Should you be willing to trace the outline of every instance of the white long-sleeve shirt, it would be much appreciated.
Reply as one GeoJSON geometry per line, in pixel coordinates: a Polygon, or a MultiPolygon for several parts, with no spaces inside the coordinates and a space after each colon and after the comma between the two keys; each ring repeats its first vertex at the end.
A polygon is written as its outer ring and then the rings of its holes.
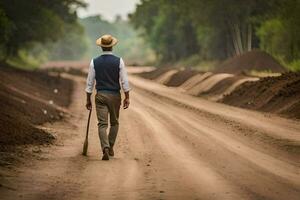
{"type": "MultiPolygon", "coordinates": [[[[124,92],[128,92],[131,89],[129,85],[128,77],[126,69],[125,64],[122,58],[120,58],[120,63],[119,67],[120,69],[119,74],[121,86],[124,92]]],[[[88,75],[86,83],[86,87],[85,91],[88,93],[92,93],[93,91],[94,86],[95,82],[95,78],[96,74],[95,72],[93,58],[90,63],[88,75]]],[[[112,54],[112,52],[103,52],[103,54],[112,54]]]]}

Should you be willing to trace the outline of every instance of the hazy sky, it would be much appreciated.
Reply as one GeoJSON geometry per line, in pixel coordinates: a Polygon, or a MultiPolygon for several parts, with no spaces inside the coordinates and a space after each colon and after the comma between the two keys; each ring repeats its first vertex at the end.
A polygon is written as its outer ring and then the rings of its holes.
{"type": "Polygon", "coordinates": [[[79,17],[84,17],[92,15],[98,14],[102,15],[105,19],[110,20],[110,21],[114,19],[116,15],[120,15],[124,18],[126,18],[128,13],[133,12],[135,9],[135,5],[141,1],[139,0],[85,0],[85,2],[89,4],[87,8],[85,9],[81,9],[78,11],[79,17]]]}

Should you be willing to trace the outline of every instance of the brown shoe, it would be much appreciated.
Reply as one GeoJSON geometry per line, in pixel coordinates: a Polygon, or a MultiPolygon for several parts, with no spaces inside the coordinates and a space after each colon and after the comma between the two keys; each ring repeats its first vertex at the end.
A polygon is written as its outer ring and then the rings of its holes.
{"type": "Polygon", "coordinates": [[[103,160],[109,160],[109,148],[105,147],[107,148],[104,148],[103,153],[102,161],[103,160]]]}
{"type": "Polygon", "coordinates": [[[109,150],[109,156],[113,156],[112,157],[114,156],[114,152],[113,147],[110,147],[109,150]]]}

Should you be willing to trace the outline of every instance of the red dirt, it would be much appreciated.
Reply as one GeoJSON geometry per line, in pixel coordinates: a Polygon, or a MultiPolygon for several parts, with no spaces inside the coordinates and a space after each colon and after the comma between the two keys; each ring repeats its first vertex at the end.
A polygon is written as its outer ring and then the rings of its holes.
{"type": "Polygon", "coordinates": [[[68,106],[70,102],[70,96],[72,92],[73,84],[71,80],[64,79],[59,76],[60,75],[54,76],[42,71],[25,71],[2,66],[0,69],[0,102],[1,106],[0,117],[0,128],[1,132],[0,137],[0,152],[5,152],[6,150],[14,148],[13,146],[19,145],[38,144],[47,144],[52,142],[54,138],[52,135],[36,127],[46,122],[53,122],[62,118],[64,114],[60,106],[68,106]]]}
{"type": "Polygon", "coordinates": [[[139,77],[140,76],[144,78],[152,80],[157,78],[164,73],[165,73],[173,68],[166,67],[162,67],[160,68],[156,68],[155,70],[148,72],[139,73],[139,77]]]}
{"type": "Polygon", "coordinates": [[[246,77],[242,76],[236,75],[238,76],[229,77],[224,79],[219,82],[209,90],[201,94],[200,96],[203,96],[209,99],[213,97],[214,96],[222,95],[228,88],[236,82],[246,77]]]}
{"type": "Polygon", "coordinates": [[[184,69],[179,71],[171,77],[169,81],[165,83],[165,85],[173,87],[177,87],[184,83],[187,80],[193,76],[200,73],[199,71],[188,69],[184,69]]]}
{"type": "Polygon", "coordinates": [[[191,78],[186,81],[181,85],[180,86],[184,91],[188,91],[189,90],[198,84],[200,84],[200,83],[208,78],[213,75],[211,72],[207,72],[205,73],[200,73],[196,75],[191,77],[191,78]]]}
{"type": "Polygon", "coordinates": [[[201,94],[205,93],[208,91],[218,83],[227,78],[232,77],[234,76],[231,74],[223,73],[219,73],[221,74],[214,74],[200,82],[196,85],[188,90],[187,89],[187,93],[196,96],[201,96],[201,94]]]}
{"type": "Polygon", "coordinates": [[[220,73],[234,73],[236,74],[244,72],[248,72],[252,70],[261,71],[269,71],[281,73],[286,71],[286,69],[281,65],[270,55],[265,52],[257,50],[253,50],[253,51],[242,54],[244,55],[237,56],[230,58],[222,63],[221,65],[216,68],[215,72],[220,73]]]}
{"type": "Polygon", "coordinates": [[[176,69],[171,69],[164,73],[154,80],[155,81],[161,84],[165,84],[164,85],[170,80],[172,76],[178,72],[179,71],[175,68],[176,69]]]}
{"type": "Polygon", "coordinates": [[[300,73],[294,73],[290,72],[282,75],[278,77],[267,77],[255,82],[247,82],[243,84],[239,87],[233,92],[229,95],[225,96],[221,102],[231,105],[245,108],[258,110],[282,114],[286,116],[300,119],[300,105],[299,101],[300,97],[300,73]]]}
{"type": "MultiPolygon", "coordinates": [[[[181,69],[174,73],[176,74],[171,74],[171,77],[163,83],[164,85],[172,87],[177,87],[181,85],[190,78],[196,75],[196,74],[200,74],[200,72],[196,70],[188,69],[181,69]]],[[[144,78],[152,80],[157,79],[164,74],[172,70],[176,70],[176,68],[168,67],[163,67],[159,68],[155,68],[154,70],[140,73],[138,73],[138,75],[144,78]]]]}

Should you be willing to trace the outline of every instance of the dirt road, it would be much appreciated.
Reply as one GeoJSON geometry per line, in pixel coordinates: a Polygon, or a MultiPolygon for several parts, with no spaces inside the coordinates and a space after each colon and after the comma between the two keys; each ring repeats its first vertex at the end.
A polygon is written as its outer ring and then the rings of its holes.
{"type": "Polygon", "coordinates": [[[108,162],[101,161],[100,148],[95,113],[93,113],[91,125],[88,157],[81,156],[82,146],[88,112],[84,109],[84,79],[72,77],[76,82],[76,87],[73,98],[74,100],[69,110],[72,117],[66,121],[47,126],[50,132],[54,132],[63,144],[42,150],[43,159],[27,163],[19,171],[19,175],[6,176],[6,181],[0,188],[1,199],[95,199],[219,199],[286,199],[291,200],[300,198],[300,123],[274,116],[232,107],[181,94],[178,90],[168,88],[131,75],[130,79],[133,89],[131,95],[131,108],[121,112],[121,125],[116,146],[116,156],[108,162]]]}

